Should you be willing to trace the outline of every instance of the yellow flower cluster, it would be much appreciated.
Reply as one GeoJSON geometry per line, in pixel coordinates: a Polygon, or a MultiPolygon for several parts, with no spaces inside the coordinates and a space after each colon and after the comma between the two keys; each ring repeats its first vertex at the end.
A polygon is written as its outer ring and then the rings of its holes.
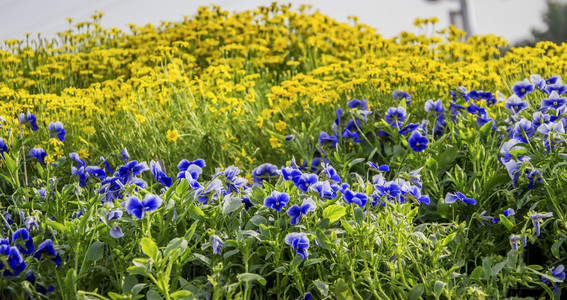
{"type": "MultiPolygon", "coordinates": [[[[351,18],[352,24],[338,22],[303,5],[296,11],[288,5],[271,4],[254,10],[231,14],[216,6],[201,7],[196,15],[179,22],[163,22],[158,26],[130,26],[130,34],[115,28],[103,28],[99,25],[102,14],[93,15],[92,21],[73,24],[69,18],[72,29],[59,33],[57,39],[5,40],[0,52],[0,116],[10,119],[29,109],[45,122],[61,120],[73,134],[69,145],[75,151],[84,146],[77,138],[83,138],[99,151],[116,150],[128,141],[144,139],[155,144],[157,155],[164,155],[193,146],[228,150],[228,154],[211,151],[213,158],[225,165],[233,161],[249,161],[264,152],[257,149],[283,151],[282,144],[269,134],[269,130],[285,135],[302,123],[308,123],[318,117],[331,120],[335,108],[354,98],[369,99],[371,107],[382,108],[392,105],[391,92],[396,89],[409,92],[417,105],[429,99],[448,99],[450,88],[462,86],[472,89],[507,92],[509,84],[535,73],[545,76],[563,74],[567,66],[567,44],[541,43],[532,48],[513,48],[505,52],[507,41],[495,36],[473,36],[464,42],[465,33],[451,26],[432,35],[405,33],[390,39],[383,38],[375,29],[358,23],[357,18],[351,18]],[[244,153],[236,143],[246,146],[244,153]]],[[[436,18],[415,21],[417,26],[438,23],[436,18]]]]}

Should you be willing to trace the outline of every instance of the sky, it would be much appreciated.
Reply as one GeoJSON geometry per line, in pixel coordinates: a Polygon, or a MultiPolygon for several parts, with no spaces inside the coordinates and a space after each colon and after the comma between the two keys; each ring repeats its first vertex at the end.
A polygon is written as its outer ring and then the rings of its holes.
{"type": "MultiPolygon", "coordinates": [[[[77,22],[88,21],[96,11],[105,13],[101,23],[102,27],[116,27],[124,30],[128,30],[128,24],[144,25],[148,23],[158,24],[162,21],[180,21],[185,16],[195,16],[198,7],[211,4],[219,5],[223,10],[238,11],[253,9],[261,5],[269,5],[272,1],[248,0],[76,0],[0,0],[0,41],[11,39],[25,39],[25,33],[31,33],[34,38],[39,31],[45,37],[54,37],[55,33],[69,29],[67,18],[72,18],[77,22]]],[[[347,16],[359,16],[359,22],[376,28],[386,38],[394,36],[403,31],[418,33],[418,29],[412,25],[416,17],[422,18],[439,17],[436,29],[441,29],[449,25],[449,10],[458,8],[458,0],[439,0],[435,1],[417,0],[295,0],[279,2],[293,4],[292,9],[302,4],[312,4],[315,9],[341,22],[348,22],[347,16]]],[[[492,34],[505,37],[509,42],[516,42],[529,37],[532,28],[545,29],[542,16],[546,8],[546,0],[469,0],[472,7],[476,34],[492,34]]]]}

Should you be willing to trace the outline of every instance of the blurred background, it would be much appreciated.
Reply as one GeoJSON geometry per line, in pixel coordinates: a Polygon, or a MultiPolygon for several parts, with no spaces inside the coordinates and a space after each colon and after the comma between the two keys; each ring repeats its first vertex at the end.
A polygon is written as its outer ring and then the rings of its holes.
{"type": "MultiPolygon", "coordinates": [[[[492,34],[505,37],[511,43],[517,45],[527,45],[540,40],[549,40],[557,42],[567,41],[567,0],[384,0],[305,0],[280,2],[292,2],[296,8],[303,4],[312,4],[314,9],[339,21],[348,22],[347,16],[359,16],[359,22],[377,28],[379,33],[386,37],[392,37],[403,31],[415,32],[417,29],[413,25],[415,18],[439,17],[438,29],[444,28],[454,22],[460,28],[466,27],[475,34],[492,34]],[[463,15],[463,4],[467,6],[463,15]]],[[[148,23],[159,24],[160,21],[177,21],[197,13],[197,7],[213,3],[228,11],[242,11],[256,8],[261,5],[269,5],[272,1],[248,0],[164,0],[160,1],[140,0],[0,0],[0,40],[25,38],[25,33],[30,33],[34,38],[39,32],[43,37],[54,38],[56,32],[67,30],[69,26],[65,18],[71,18],[76,22],[86,21],[96,12],[105,12],[101,25],[105,27],[116,27],[124,30],[128,30],[128,24],[144,25],[148,23]]]]}

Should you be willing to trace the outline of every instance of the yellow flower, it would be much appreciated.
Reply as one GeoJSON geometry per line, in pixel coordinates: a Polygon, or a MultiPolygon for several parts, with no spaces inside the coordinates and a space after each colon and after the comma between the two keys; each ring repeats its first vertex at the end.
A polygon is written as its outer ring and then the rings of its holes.
{"type": "Polygon", "coordinates": [[[90,154],[89,154],[88,150],[83,148],[84,149],[80,149],[78,153],[81,158],[84,159],[89,158],[90,154]]]}
{"type": "Polygon", "coordinates": [[[275,125],[276,131],[277,129],[280,133],[281,132],[287,128],[287,124],[284,122],[280,120],[281,121],[278,121],[275,125]]]}
{"type": "Polygon", "coordinates": [[[277,138],[272,136],[269,140],[272,148],[280,148],[281,146],[281,140],[277,138]]]}
{"type": "Polygon", "coordinates": [[[178,131],[174,129],[172,130],[168,130],[166,136],[168,141],[173,142],[174,142],[178,139],[179,135],[178,131]]]}

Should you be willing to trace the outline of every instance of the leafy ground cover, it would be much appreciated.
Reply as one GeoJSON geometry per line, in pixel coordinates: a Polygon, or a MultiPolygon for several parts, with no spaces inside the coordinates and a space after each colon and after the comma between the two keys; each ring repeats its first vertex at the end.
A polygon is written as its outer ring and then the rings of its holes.
{"type": "Polygon", "coordinates": [[[0,188],[1,220],[0,258],[2,298],[195,299],[295,299],[324,298],[353,299],[432,299],[530,297],[560,298],[565,285],[566,191],[565,117],[567,87],[558,74],[564,74],[564,45],[541,43],[533,48],[517,48],[501,53],[505,40],[480,35],[463,42],[462,33],[451,27],[435,34],[434,19],[416,21],[425,35],[404,34],[394,39],[384,39],[367,26],[340,24],[320,14],[276,5],[231,15],[215,7],[201,9],[197,15],[180,23],[163,23],[159,28],[132,26],[132,35],[98,26],[99,14],[90,22],[77,24],[78,32],[63,32],[58,41],[7,41],[0,57],[0,96],[5,102],[0,108],[0,188]]]}

